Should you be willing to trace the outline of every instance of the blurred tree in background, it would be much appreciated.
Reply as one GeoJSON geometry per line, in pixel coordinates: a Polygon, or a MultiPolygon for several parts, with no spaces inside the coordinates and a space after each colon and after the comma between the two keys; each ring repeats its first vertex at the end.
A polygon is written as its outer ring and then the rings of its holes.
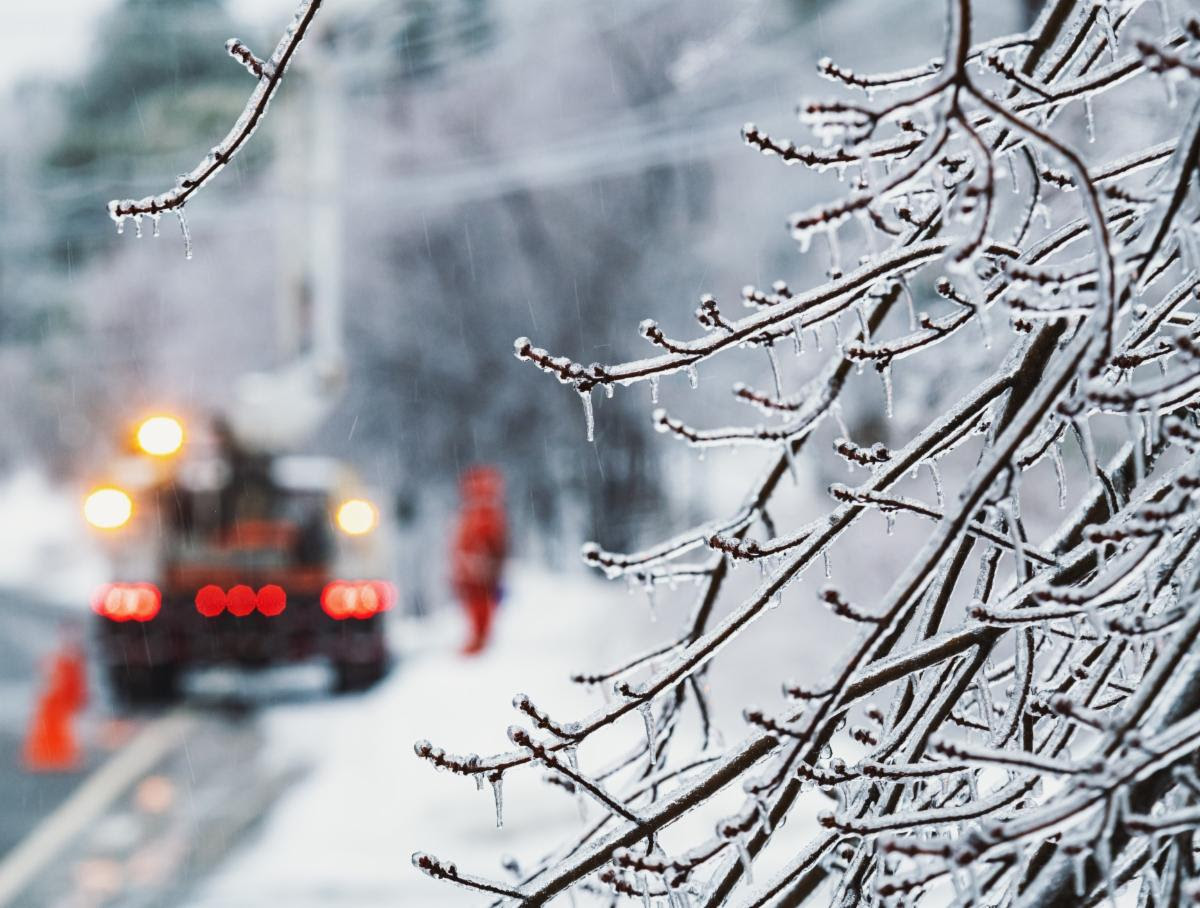
{"type": "MultiPolygon", "coordinates": [[[[681,260],[695,222],[709,217],[710,170],[704,162],[652,162],[617,173],[589,176],[594,164],[580,162],[581,175],[564,189],[518,185],[493,193],[465,193],[463,200],[407,218],[394,217],[379,232],[389,265],[366,295],[399,294],[402,314],[385,307],[350,307],[350,346],[361,369],[344,418],[356,421],[355,438],[370,438],[376,451],[399,451],[406,467],[415,476],[436,475],[481,459],[506,466],[515,506],[554,546],[553,556],[572,554],[581,534],[630,545],[648,521],[662,518],[663,488],[645,410],[625,396],[597,403],[606,412],[602,434],[593,447],[580,439],[583,407],[513,372],[511,339],[536,329],[553,332],[560,342],[598,359],[639,345],[638,337],[617,327],[643,307],[652,264],[665,254],[685,273],[696,265],[694,250],[681,260]],[[538,414],[554,413],[554,432],[534,431],[538,414]],[[607,505],[616,499],[631,503],[619,513],[607,505]]],[[[497,171],[539,151],[539,136],[513,134],[514,101],[492,104],[494,70],[469,63],[470,52],[460,46],[464,70],[455,81],[418,97],[416,85],[392,110],[406,165],[422,171],[441,154],[470,155],[495,163],[497,171]]],[[[570,42],[575,17],[561,16],[543,24],[540,56],[524,58],[504,71],[504,84],[516,94],[536,68],[604,75],[602,97],[617,110],[649,111],[676,91],[666,71],[689,27],[681,18],[641,32],[612,32],[586,51],[570,42]]],[[[449,66],[450,50],[433,50],[432,39],[425,45],[430,66],[449,66]]],[[[534,97],[546,107],[563,102],[569,92],[551,88],[534,97]]],[[[350,283],[373,270],[365,259],[350,283]]],[[[529,42],[531,35],[509,35],[510,42],[529,42]]],[[[483,27],[451,32],[476,36],[483,27]]],[[[416,71],[405,62],[402,79],[416,71]]]]}
{"type": "MultiPolygon", "coordinates": [[[[245,73],[220,52],[224,39],[238,31],[221,0],[123,0],[102,19],[95,45],[97,52],[80,78],[61,88],[62,127],[43,155],[41,178],[46,186],[67,189],[49,198],[49,248],[57,264],[77,263],[87,255],[112,244],[112,231],[102,204],[95,204],[98,196],[118,193],[158,176],[167,165],[183,170],[197,151],[223,134],[240,110],[245,98],[245,73]]],[[[242,163],[264,156],[266,149],[254,146],[242,163]]]]}
{"type": "MultiPolygon", "coordinates": [[[[492,45],[495,25],[489,0],[454,0],[450,2],[435,2],[431,0],[408,0],[400,5],[398,27],[390,43],[395,73],[406,78],[421,78],[439,73],[458,56],[482,51],[492,45]]],[[[378,12],[373,19],[378,22],[378,12]]]]}
{"type": "MultiPolygon", "coordinates": [[[[197,153],[225,131],[245,101],[245,74],[222,53],[222,42],[238,30],[221,0],[120,0],[100,19],[91,56],[78,75],[60,83],[41,72],[17,86],[3,112],[8,138],[0,143],[0,190],[5,198],[0,213],[0,378],[23,388],[4,402],[4,416],[11,430],[0,445],[0,458],[9,462],[33,457],[55,469],[76,471],[79,452],[94,454],[101,442],[97,434],[110,429],[125,407],[145,393],[144,358],[155,333],[144,307],[145,296],[123,295],[116,286],[94,295],[87,277],[122,254],[102,200],[131,186],[143,186],[191,166],[197,153]]],[[[269,155],[269,135],[238,164],[253,172],[269,155]]]]}
{"type": "MultiPolygon", "coordinates": [[[[621,549],[664,529],[719,488],[677,448],[650,445],[652,425],[639,394],[597,399],[597,444],[582,439],[582,405],[523,372],[512,357],[512,339],[527,333],[586,362],[634,356],[645,343],[631,327],[647,312],[686,325],[703,289],[742,286],[729,263],[751,255],[767,283],[791,260],[787,243],[758,218],[727,219],[747,196],[775,191],[738,155],[737,124],[800,95],[812,75],[781,64],[814,43],[825,5],[815,0],[774,0],[733,6],[709,0],[687,9],[653,1],[582,9],[491,0],[407,1],[348,6],[329,18],[322,44],[337,76],[346,394],[313,447],[355,460],[378,487],[399,491],[423,528],[445,510],[459,470],[474,461],[496,462],[507,473],[516,526],[526,525],[560,563],[587,537],[621,549]]],[[[0,140],[5,198],[1,249],[0,377],[30,388],[3,413],[14,427],[0,455],[55,459],[76,473],[136,407],[181,406],[199,414],[222,405],[240,374],[281,367],[294,352],[276,308],[260,300],[308,292],[288,285],[288,260],[314,258],[297,236],[311,220],[314,91],[313,54],[302,56],[262,131],[203,203],[188,209],[198,245],[194,263],[115,235],[102,207],[108,197],[156,191],[222,137],[246,98],[246,73],[221,48],[234,35],[263,52],[271,35],[238,27],[221,0],[121,0],[102,21],[91,62],[62,85],[32,79],[6,121],[22,142],[0,140]]]]}

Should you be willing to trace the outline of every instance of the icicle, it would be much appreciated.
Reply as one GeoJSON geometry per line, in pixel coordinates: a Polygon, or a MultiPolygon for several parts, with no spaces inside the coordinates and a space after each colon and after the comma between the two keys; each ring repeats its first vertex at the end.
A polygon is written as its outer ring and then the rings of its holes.
{"type": "Polygon", "coordinates": [[[830,407],[830,411],[834,418],[839,428],[842,437],[848,438],[850,435],[849,430],[844,420],[843,416],[841,403],[835,400],[830,407]]]}
{"type": "Polygon", "coordinates": [[[937,507],[941,510],[944,506],[944,490],[939,468],[935,460],[929,458],[926,462],[930,470],[935,492],[937,507]]]}
{"type": "Polygon", "coordinates": [[[496,822],[496,827],[499,828],[503,826],[503,801],[502,782],[503,778],[501,774],[497,773],[489,777],[493,793],[495,806],[496,822]]]}
{"type": "Polygon", "coordinates": [[[802,355],[804,351],[803,327],[802,320],[797,316],[792,322],[793,339],[795,354],[798,357],[802,355]]]}
{"type": "Polygon", "coordinates": [[[893,417],[893,392],[891,378],[891,366],[889,361],[882,361],[877,366],[877,370],[881,376],[885,398],[885,416],[890,419],[893,417]]]}
{"type": "Polygon", "coordinates": [[[979,336],[983,338],[984,349],[991,350],[991,316],[985,306],[980,306],[976,311],[976,324],[979,325],[979,336]]]}
{"type": "Polygon", "coordinates": [[[832,574],[831,569],[831,563],[828,549],[823,549],[822,552],[824,575],[825,579],[831,579],[832,574]]]}
{"type": "Polygon", "coordinates": [[[1061,511],[1066,508],[1067,500],[1067,493],[1065,467],[1063,461],[1061,445],[1056,443],[1052,447],[1052,456],[1056,477],[1058,493],[1058,506],[1061,511]]]}
{"type": "Polygon", "coordinates": [[[615,386],[611,383],[606,383],[604,386],[607,399],[612,399],[614,395],[615,386]]]}
{"type": "Polygon", "coordinates": [[[965,775],[971,801],[979,801],[978,779],[975,771],[968,771],[965,775]]]}
{"type": "Polygon", "coordinates": [[[136,213],[133,217],[135,225],[135,236],[140,239],[143,235],[142,224],[142,215],[136,213]]]}
{"type": "Polygon", "coordinates": [[[643,908],[653,908],[650,893],[650,877],[648,872],[642,871],[638,876],[641,893],[643,908]]]}
{"type": "Polygon", "coordinates": [[[186,260],[191,260],[193,256],[191,237],[189,227],[182,207],[176,208],[176,214],[179,222],[184,243],[186,260]]]}
{"type": "Polygon", "coordinates": [[[1136,412],[1132,411],[1127,416],[1130,435],[1133,441],[1132,446],[1134,465],[1134,482],[1140,484],[1145,474],[1144,439],[1137,437],[1144,427],[1136,412]]]}
{"type": "Polygon", "coordinates": [[[1075,895],[1081,899],[1087,894],[1086,874],[1086,854],[1082,853],[1076,853],[1072,859],[1075,895]]]}
{"type": "Polygon", "coordinates": [[[586,429],[586,437],[588,442],[594,442],[594,416],[591,396],[591,392],[580,390],[579,395],[584,409],[586,429]]]}
{"type": "Polygon", "coordinates": [[[859,324],[863,342],[867,344],[870,340],[870,325],[863,305],[861,299],[854,304],[854,308],[859,324]]]}
{"type": "Polygon", "coordinates": [[[1017,574],[1022,578],[1031,576],[1032,572],[1028,568],[1024,541],[1021,536],[1018,524],[1018,513],[1015,501],[1006,501],[997,508],[1003,516],[1011,537],[1011,541],[1017,574]]]}
{"type": "Polygon", "coordinates": [[[1167,107],[1173,109],[1178,105],[1178,94],[1175,81],[1169,73],[1160,76],[1164,87],[1166,98],[1167,107]]]}
{"type": "Polygon", "coordinates": [[[840,317],[836,316],[832,319],[832,323],[836,348],[840,354],[844,354],[844,350],[840,327],[840,317]]]}
{"type": "Polygon", "coordinates": [[[686,368],[686,372],[689,384],[692,389],[696,389],[698,386],[698,372],[694,364],[689,364],[686,368]]]}
{"type": "Polygon", "coordinates": [[[768,344],[765,348],[770,365],[774,381],[775,390],[777,398],[782,399],[783,395],[780,371],[778,361],[773,344],[768,344]]]}
{"type": "Polygon", "coordinates": [[[895,514],[890,510],[884,511],[886,531],[886,535],[891,536],[893,534],[895,523],[895,514]]]}
{"type": "Polygon", "coordinates": [[[152,226],[152,236],[156,238],[160,237],[160,224],[161,214],[157,213],[151,214],[152,226]]]}
{"type": "Polygon", "coordinates": [[[652,577],[648,574],[644,585],[647,598],[648,611],[651,622],[657,622],[656,594],[655,585],[652,577]]]}
{"type": "Polygon", "coordinates": [[[783,443],[784,453],[788,464],[788,468],[794,483],[797,487],[800,483],[800,475],[796,461],[794,447],[789,439],[783,443]]]}
{"type": "Polygon", "coordinates": [[[906,282],[900,280],[899,284],[905,297],[910,323],[910,330],[916,331],[919,324],[915,307],[915,302],[906,282]]]}
{"type": "Polygon", "coordinates": [[[840,271],[840,248],[836,229],[832,228],[824,231],[828,243],[831,266],[831,271],[840,271]]]}
{"type": "Polygon", "coordinates": [[[817,352],[822,352],[822,339],[820,326],[816,325],[812,330],[815,347],[817,352]]]}
{"type": "Polygon", "coordinates": [[[643,701],[638,708],[643,720],[645,731],[650,764],[653,766],[656,758],[656,732],[655,721],[650,701],[643,701]]]}
{"type": "Polygon", "coordinates": [[[1084,106],[1086,122],[1087,134],[1089,143],[1095,143],[1095,122],[1094,111],[1091,96],[1085,98],[1083,102],[1084,106]]]}
{"type": "Polygon", "coordinates": [[[740,836],[735,840],[735,844],[742,867],[743,873],[747,882],[752,882],[752,859],[745,836],[740,836]]]}
{"type": "Polygon", "coordinates": [[[659,375],[654,375],[650,377],[649,381],[651,392],[652,405],[653,404],[657,405],[659,401],[659,375]]]}
{"type": "MultiPolygon", "coordinates": [[[[982,894],[977,876],[972,865],[967,865],[963,872],[967,880],[967,895],[966,904],[975,905],[981,904],[982,900],[982,894]]],[[[977,799],[977,794],[975,794],[973,799],[977,799]]]]}
{"type": "Polygon", "coordinates": [[[1075,426],[1079,436],[1089,474],[1093,476],[1097,474],[1096,453],[1089,423],[1086,416],[1082,416],[1075,421],[1075,426]]]}

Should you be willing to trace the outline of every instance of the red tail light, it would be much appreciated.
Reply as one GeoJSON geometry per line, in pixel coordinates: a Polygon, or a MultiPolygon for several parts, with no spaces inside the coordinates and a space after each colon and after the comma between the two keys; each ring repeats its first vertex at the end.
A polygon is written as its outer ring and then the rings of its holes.
{"type": "Polygon", "coordinates": [[[151,621],[161,610],[161,592],[151,583],[119,583],[105,585],[97,591],[92,603],[93,610],[98,614],[115,621],[122,622],[131,620],[141,622],[151,621]]]}
{"type": "Polygon", "coordinates": [[[274,584],[270,584],[260,588],[257,594],[257,608],[264,616],[273,617],[283,612],[286,607],[286,594],[282,587],[274,584]]]}
{"type": "Polygon", "coordinates": [[[394,590],[390,584],[380,581],[334,581],[326,586],[321,595],[321,605],[326,614],[338,621],[350,618],[365,619],[391,608],[395,599],[394,590]]]}
{"type": "Polygon", "coordinates": [[[257,609],[262,614],[268,617],[277,616],[285,610],[287,601],[286,590],[275,584],[268,584],[259,589],[257,593],[249,586],[240,584],[233,587],[226,593],[221,587],[209,584],[196,591],[195,604],[198,612],[208,618],[216,617],[226,610],[236,617],[245,617],[257,609]]]}
{"type": "Polygon", "coordinates": [[[199,613],[208,618],[215,617],[225,610],[227,602],[224,590],[217,586],[211,584],[203,587],[197,591],[195,598],[195,604],[199,613]]]}
{"type": "Polygon", "coordinates": [[[228,592],[226,599],[226,606],[229,612],[237,617],[244,617],[252,613],[256,609],[257,598],[253,589],[246,585],[241,584],[233,586],[228,592]]]}

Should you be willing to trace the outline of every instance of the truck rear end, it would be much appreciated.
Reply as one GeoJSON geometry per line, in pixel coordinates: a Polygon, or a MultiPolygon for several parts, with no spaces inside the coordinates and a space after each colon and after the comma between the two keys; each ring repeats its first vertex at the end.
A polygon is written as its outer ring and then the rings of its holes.
{"type": "Polygon", "coordinates": [[[184,454],[181,443],[165,453],[142,450],[113,470],[114,480],[97,486],[85,500],[85,517],[103,534],[114,568],[114,580],[96,591],[92,606],[98,618],[100,646],[115,696],[130,703],[175,697],[182,670],[225,664],[253,668],[316,660],[332,665],[339,690],[367,688],[385,674],[388,659],[383,616],[395,601],[395,588],[386,578],[386,544],[379,530],[379,513],[342,464],[332,459],[246,454],[218,436],[184,454]]]}

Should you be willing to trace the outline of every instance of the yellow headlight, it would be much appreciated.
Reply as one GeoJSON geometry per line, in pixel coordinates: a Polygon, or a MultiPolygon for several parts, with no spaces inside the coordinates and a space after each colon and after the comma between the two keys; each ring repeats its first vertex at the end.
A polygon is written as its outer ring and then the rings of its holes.
{"type": "Polygon", "coordinates": [[[335,515],[337,524],[341,530],[349,535],[356,536],[365,534],[374,529],[378,521],[378,514],[374,505],[363,499],[350,499],[343,502],[339,507],[335,515]]]}
{"type": "Polygon", "coordinates": [[[136,437],[139,446],[144,452],[154,456],[164,457],[177,453],[182,446],[184,438],[184,430],[181,422],[173,417],[167,416],[154,416],[145,420],[138,428],[136,437]]]}
{"type": "Polygon", "coordinates": [[[102,487],[91,492],[85,500],[83,509],[85,518],[92,526],[102,529],[117,529],[125,525],[132,517],[133,505],[130,496],[122,490],[114,487],[102,487]]]}

